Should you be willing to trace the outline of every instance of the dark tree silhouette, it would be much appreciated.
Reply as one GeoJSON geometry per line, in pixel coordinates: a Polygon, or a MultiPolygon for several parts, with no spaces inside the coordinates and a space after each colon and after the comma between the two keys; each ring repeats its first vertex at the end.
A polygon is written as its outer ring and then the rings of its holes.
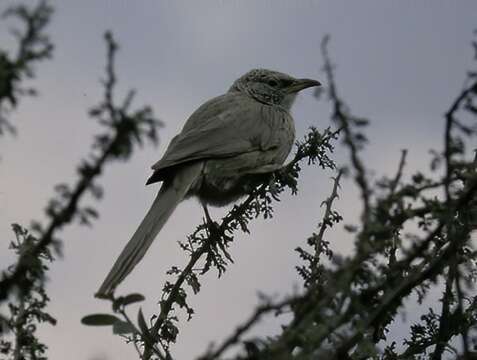
{"type": "MultiPolygon", "coordinates": [[[[117,45],[110,33],[106,33],[107,54],[106,77],[104,84],[104,99],[89,111],[89,116],[97,121],[103,131],[95,136],[90,153],[77,167],[78,179],[73,186],[63,183],[55,186],[56,195],[49,202],[45,210],[49,220],[46,226],[34,221],[31,226],[33,234],[18,224],[12,225],[16,239],[10,245],[17,255],[16,263],[4,270],[0,282],[0,302],[8,301],[9,317],[2,315],[0,319],[0,352],[9,358],[18,359],[45,359],[45,346],[35,337],[36,323],[45,321],[55,325],[56,320],[44,311],[49,299],[44,288],[45,273],[48,269],[47,263],[53,260],[53,254],[58,252],[61,246],[61,241],[57,236],[58,232],[75,220],[84,225],[90,225],[92,220],[99,216],[94,207],[82,205],[82,199],[85,194],[91,194],[98,200],[102,197],[103,191],[97,180],[107,165],[113,161],[127,161],[138,146],[148,143],[158,144],[158,129],[162,126],[162,122],[154,118],[151,108],[147,106],[131,111],[135,91],[129,91],[123,102],[118,105],[115,100],[114,91],[117,81],[114,69],[114,61],[117,45]],[[14,340],[3,338],[11,330],[15,336],[14,340]],[[12,294],[17,294],[13,301],[12,294]]],[[[41,26],[32,26],[28,38],[33,39],[48,39],[41,32],[48,21],[44,14],[52,12],[46,2],[41,2],[38,8],[30,11],[27,7],[20,6],[7,12],[16,15],[29,24],[41,23],[41,26]]],[[[25,46],[28,50],[30,45],[23,45],[23,37],[19,37],[20,47],[25,46]]],[[[11,95],[15,96],[14,87],[21,86],[15,82],[11,95]]],[[[9,82],[9,77],[0,79],[9,82]]],[[[0,88],[9,88],[2,83],[0,88]]],[[[29,40],[25,43],[30,44],[34,40],[29,40]]]]}

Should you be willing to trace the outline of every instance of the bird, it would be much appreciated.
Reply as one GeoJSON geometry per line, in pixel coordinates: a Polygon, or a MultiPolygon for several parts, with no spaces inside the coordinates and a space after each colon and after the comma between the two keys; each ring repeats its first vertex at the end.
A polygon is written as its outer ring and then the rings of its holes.
{"type": "Polygon", "coordinates": [[[113,298],[115,289],[140,261],[179,203],[185,199],[194,196],[198,198],[208,216],[207,205],[220,207],[234,202],[249,193],[258,179],[281,168],[292,149],[295,139],[295,126],[290,111],[298,92],[304,89],[321,85],[319,81],[305,78],[296,78],[281,72],[265,69],[253,69],[238,78],[225,94],[215,97],[201,105],[187,120],[180,133],[172,139],[161,159],[152,166],[153,172],[145,185],[162,182],[157,195],[145,217],[119,256],[97,292],[95,297],[109,299],[113,298]]]}

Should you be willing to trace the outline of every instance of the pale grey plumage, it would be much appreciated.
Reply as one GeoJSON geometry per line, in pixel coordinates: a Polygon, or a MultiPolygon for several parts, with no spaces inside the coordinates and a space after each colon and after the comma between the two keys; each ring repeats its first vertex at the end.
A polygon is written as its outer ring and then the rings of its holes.
{"type": "Polygon", "coordinates": [[[308,87],[321,85],[317,81],[306,79],[296,79],[284,73],[262,69],[254,69],[236,80],[227,93],[212,99],[200,106],[190,117],[179,134],[173,138],[161,160],[152,166],[154,172],[147,183],[164,182],[150,209],[134,234],[116,261],[113,267],[96,294],[97,297],[111,297],[116,286],[126,277],[143,256],[180,201],[191,196],[197,196],[203,204],[222,206],[234,201],[248,193],[260,174],[271,172],[280,168],[291,150],[295,137],[294,123],[289,111],[298,91],[308,87]]]}

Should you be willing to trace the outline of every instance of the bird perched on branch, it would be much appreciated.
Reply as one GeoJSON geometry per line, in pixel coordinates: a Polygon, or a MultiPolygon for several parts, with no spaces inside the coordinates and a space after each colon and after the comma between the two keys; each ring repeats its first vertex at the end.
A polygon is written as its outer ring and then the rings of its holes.
{"type": "Polygon", "coordinates": [[[152,168],[154,172],[146,184],[162,182],[162,185],[150,209],[134,234],[123,250],[96,294],[99,298],[110,298],[118,284],[127,276],[141,259],[157,235],[180,202],[188,197],[197,196],[206,210],[206,205],[223,206],[236,200],[250,192],[255,177],[280,169],[291,150],[295,139],[294,123],[289,111],[299,90],[320,85],[319,81],[308,79],[297,79],[283,73],[264,69],[256,69],[250,71],[235,81],[227,93],[207,101],[190,116],[180,133],[172,139],[163,157],[152,168]]]}

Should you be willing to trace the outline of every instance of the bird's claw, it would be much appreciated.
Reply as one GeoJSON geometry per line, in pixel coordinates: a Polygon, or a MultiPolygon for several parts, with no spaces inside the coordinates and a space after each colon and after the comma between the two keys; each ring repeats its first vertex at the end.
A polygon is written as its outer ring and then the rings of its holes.
{"type": "Polygon", "coordinates": [[[276,182],[277,178],[275,174],[276,173],[272,173],[268,184],[269,191],[271,195],[275,200],[279,201],[279,194],[280,192],[276,182]]]}
{"type": "Polygon", "coordinates": [[[219,233],[219,230],[220,228],[217,222],[213,221],[210,215],[206,206],[204,205],[203,205],[205,216],[205,217],[207,228],[210,234],[215,234],[219,233]]]}

